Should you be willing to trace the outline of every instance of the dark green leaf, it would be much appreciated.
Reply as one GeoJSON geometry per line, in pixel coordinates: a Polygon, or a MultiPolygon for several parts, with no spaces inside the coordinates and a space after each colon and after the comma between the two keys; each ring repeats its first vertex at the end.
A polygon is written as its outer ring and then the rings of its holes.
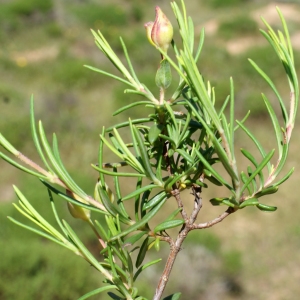
{"type": "Polygon", "coordinates": [[[91,291],[77,299],[80,300],[84,300],[90,297],[100,293],[107,290],[112,289],[116,289],[116,286],[114,285],[111,285],[107,286],[95,289],[96,290],[91,291]]]}
{"type": "Polygon", "coordinates": [[[154,207],[146,214],[144,216],[141,220],[135,223],[135,224],[124,230],[119,234],[115,236],[114,236],[109,240],[112,241],[116,240],[119,238],[125,236],[130,233],[138,229],[140,229],[144,227],[153,217],[161,208],[166,201],[166,199],[164,199],[154,207]]]}
{"type": "Polygon", "coordinates": [[[273,212],[277,210],[277,207],[273,206],[271,206],[263,204],[259,203],[261,204],[256,205],[258,206],[256,207],[262,211],[269,212],[273,212]]]}
{"type": "Polygon", "coordinates": [[[180,299],[181,295],[181,293],[179,292],[168,296],[162,299],[165,300],[176,300],[180,299]]]}
{"type": "Polygon", "coordinates": [[[140,250],[137,257],[136,262],[136,268],[139,268],[143,261],[147,252],[148,248],[149,237],[147,236],[143,242],[140,248],[140,250]]]}
{"type": "Polygon", "coordinates": [[[160,192],[154,196],[147,202],[145,203],[143,207],[143,211],[147,210],[151,208],[157,204],[161,201],[163,201],[166,197],[167,199],[167,193],[164,191],[162,191],[160,192]]]}
{"type": "Polygon", "coordinates": [[[159,133],[160,135],[163,129],[163,126],[159,124],[153,124],[150,128],[148,135],[148,139],[151,144],[153,144],[157,139],[159,135],[159,133]]]}
{"type": "Polygon", "coordinates": [[[140,232],[131,236],[124,241],[124,245],[133,245],[135,243],[146,234],[148,233],[147,231],[144,231],[140,232]]]}
{"type": "Polygon", "coordinates": [[[239,208],[243,208],[247,206],[254,206],[258,204],[258,199],[256,198],[250,198],[252,199],[248,199],[242,202],[239,206],[239,208]]]}
{"type": "Polygon", "coordinates": [[[177,219],[175,220],[169,220],[162,223],[158,225],[154,228],[154,233],[156,233],[162,231],[179,226],[183,224],[184,224],[185,221],[183,220],[177,219]]]}

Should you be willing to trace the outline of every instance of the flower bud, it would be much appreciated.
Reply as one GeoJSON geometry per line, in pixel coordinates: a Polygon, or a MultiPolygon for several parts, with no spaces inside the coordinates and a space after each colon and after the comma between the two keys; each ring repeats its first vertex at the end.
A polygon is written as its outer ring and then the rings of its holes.
{"type": "MultiPolygon", "coordinates": [[[[90,218],[90,210],[89,210],[77,205],[70,202],[67,202],[68,209],[71,215],[75,218],[80,219],[84,221],[88,221],[90,218]]],[[[66,193],[67,195],[77,200],[77,201],[84,202],[75,194],[69,190],[67,188],[66,193]]]]}
{"type": "Polygon", "coordinates": [[[153,22],[149,22],[144,25],[146,29],[148,39],[152,45],[162,49],[163,51],[167,52],[169,46],[172,40],[173,36],[173,29],[172,25],[160,8],[160,7],[156,6],[156,17],[154,23],[153,22]]]}

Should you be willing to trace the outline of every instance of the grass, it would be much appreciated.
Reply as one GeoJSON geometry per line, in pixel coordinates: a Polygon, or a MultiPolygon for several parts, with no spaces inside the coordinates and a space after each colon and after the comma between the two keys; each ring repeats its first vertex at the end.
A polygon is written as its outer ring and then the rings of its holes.
{"type": "MultiPolygon", "coordinates": [[[[104,2],[89,1],[78,6],[65,3],[63,7],[65,15],[63,24],[52,18],[52,1],[18,1],[1,3],[0,18],[1,31],[0,70],[0,131],[21,150],[35,158],[32,142],[29,138],[29,100],[31,93],[35,94],[37,119],[43,119],[49,136],[54,130],[58,135],[61,152],[66,167],[91,195],[98,175],[90,168],[90,163],[96,161],[99,138],[102,125],[113,124],[112,112],[129,101],[136,101],[137,97],[127,98],[122,84],[109,82],[106,77],[83,68],[83,63],[112,70],[94,44],[88,28],[101,28],[118,53],[121,49],[118,37],[123,36],[134,64],[144,83],[148,83],[155,94],[154,75],[158,60],[153,47],[148,44],[144,34],[143,23],[155,18],[153,6],[137,0],[116,7],[119,1],[104,2]],[[52,48],[57,49],[57,56],[46,56],[36,63],[27,59],[27,66],[21,66],[14,58],[42,49],[52,48]]],[[[265,198],[279,207],[278,212],[269,215],[250,208],[242,211],[207,231],[199,231],[188,240],[179,258],[185,262],[186,256],[199,255],[204,261],[213,257],[213,263],[206,265],[201,262],[194,279],[206,272],[211,280],[205,289],[196,291],[205,298],[205,293],[214,291],[212,282],[224,284],[226,276],[232,280],[228,284],[234,287],[237,278],[243,293],[238,296],[242,300],[259,299],[291,299],[297,294],[300,275],[297,266],[300,259],[299,249],[298,184],[299,170],[274,197],[265,198]],[[203,249],[206,255],[201,256],[203,249]]],[[[260,98],[260,92],[270,91],[246,60],[249,56],[264,69],[268,70],[281,91],[288,98],[281,66],[265,44],[256,45],[235,56],[226,51],[227,39],[238,39],[245,34],[256,36],[257,30],[249,16],[251,11],[268,2],[264,1],[252,5],[251,1],[214,1],[207,3],[186,3],[193,6],[192,15],[199,11],[200,17],[195,18],[197,33],[205,19],[201,12],[218,20],[219,30],[212,36],[207,35],[199,65],[204,76],[216,86],[217,102],[221,103],[229,92],[229,77],[233,75],[236,87],[237,114],[241,116],[251,107],[253,118],[250,125],[267,142],[269,135],[268,124],[265,120],[265,109],[260,98]],[[247,21],[243,30],[236,25],[242,20],[247,21]],[[245,6],[250,13],[245,14],[245,6]]],[[[100,280],[81,259],[14,226],[7,221],[6,215],[17,216],[10,203],[1,203],[0,215],[1,255],[6,258],[0,262],[1,281],[0,288],[0,299],[18,299],[20,294],[18,287],[23,285],[22,299],[74,299],[91,289],[98,287],[100,280]]],[[[17,184],[28,198],[32,199],[45,216],[51,219],[47,198],[42,188],[32,189],[33,180],[26,175],[12,171],[12,167],[0,160],[0,191],[11,190],[11,184],[17,184]]],[[[85,236],[93,249],[92,236],[82,224],[70,218],[63,203],[56,199],[63,217],[69,220],[81,236],[85,236]]],[[[207,203],[212,196],[206,190],[203,196],[204,205],[199,221],[206,221],[221,213],[207,203]]],[[[299,142],[295,137],[292,142],[289,166],[298,165],[299,142]]],[[[223,299],[236,299],[234,294],[227,290],[223,299]]],[[[242,148],[247,146],[247,141],[237,136],[242,148]]],[[[299,22],[293,22],[293,31],[299,30],[299,22]]],[[[121,121],[128,118],[127,114],[116,117],[121,121]]],[[[300,53],[296,50],[295,58],[299,63],[300,53]]],[[[17,201],[11,195],[6,201],[17,201]]],[[[151,273],[154,285],[157,277],[151,273]]],[[[131,114],[137,114],[139,110],[132,110],[131,114]]],[[[297,124],[296,132],[300,130],[297,124]]]]}

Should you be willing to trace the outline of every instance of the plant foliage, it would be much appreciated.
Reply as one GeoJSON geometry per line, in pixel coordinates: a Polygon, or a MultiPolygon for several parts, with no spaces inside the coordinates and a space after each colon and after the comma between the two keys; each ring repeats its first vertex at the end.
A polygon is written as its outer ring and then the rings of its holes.
{"type": "MultiPolygon", "coordinates": [[[[90,66],[86,67],[128,86],[124,94],[136,94],[142,99],[118,109],[115,116],[136,106],[144,106],[146,115],[101,130],[97,164],[91,166],[98,172],[99,178],[92,197],[78,185],[66,169],[60,155],[57,136],[53,133],[52,142],[47,138],[42,121],[35,121],[33,98],[31,102],[31,128],[34,145],[45,167],[40,166],[18,151],[4,136],[0,134],[0,143],[16,160],[0,151],[0,156],[15,167],[38,178],[48,190],[50,205],[56,220],[59,230],[40,215],[17,187],[13,187],[19,199],[16,209],[39,228],[32,227],[9,217],[12,222],[36,233],[66,248],[80,256],[101,273],[104,280],[102,286],[79,298],[84,299],[105,291],[111,299],[146,299],[140,295],[135,283],[143,271],[161,260],[145,261],[148,252],[153,246],[158,250],[161,242],[170,243],[170,256],[158,285],[153,299],[161,299],[166,282],[177,254],[184,239],[191,230],[207,228],[218,223],[231,214],[248,206],[254,206],[263,211],[275,211],[277,207],[261,202],[263,196],[277,192],[281,184],[291,176],[293,168],[286,173],[281,174],[287,159],[290,141],[295,121],[299,97],[299,86],[294,64],[294,57],[287,26],[281,11],[277,8],[283,27],[283,32],[277,32],[263,19],[268,31],[260,30],[277,55],[287,76],[290,91],[289,108],[268,74],[250,59],[250,63],[258,73],[268,84],[278,99],[282,114],[279,119],[266,95],[261,96],[273,126],[276,144],[271,151],[267,151],[246,124],[247,115],[241,120],[235,120],[234,79],[229,79],[230,93],[224,100],[221,110],[216,108],[216,95],[211,83],[205,79],[197,65],[204,42],[205,34],[203,29],[199,40],[195,42],[193,20],[186,15],[185,3],[181,0],[181,7],[175,2],[170,3],[178,24],[181,41],[172,40],[173,55],[169,55],[163,47],[152,41],[161,60],[155,79],[159,92],[158,97],[141,82],[135,71],[124,41],[120,38],[126,63],[119,58],[101,32],[92,31],[97,46],[115,67],[119,74],[113,74],[90,66]],[[53,198],[53,193],[67,202],[70,213],[73,217],[88,223],[95,234],[102,249],[98,256],[93,255],[69,224],[58,215],[53,198]],[[210,203],[215,206],[224,205],[227,209],[222,215],[206,223],[197,223],[197,216],[202,206],[202,196],[204,190],[215,186],[223,186],[227,192],[221,197],[210,199],[210,203]],[[247,170],[242,170],[237,161],[235,134],[237,130],[243,131],[254,144],[260,155],[259,159],[246,149],[239,150],[249,163],[247,170]],[[174,201],[174,211],[159,223],[152,222],[153,217],[162,212],[166,201],[174,201]],[[124,177],[136,180],[135,191],[122,195],[120,179],[124,177]],[[194,210],[189,214],[186,210],[181,194],[185,190],[190,190],[194,197],[194,210]],[[171,71],[179,77],[176,87],[167,98],[167,90],[172,79],[171,71]],[[105,147],[118,157],[116,161],[106,162],[103,156],[105,147]],[[176,228],[179,236],[174,240],[168,235],[168,229],[176,228]],[[126,141],[121,131],[124,127],[130,133],[130,142],[126,141]],[[113,186],[108,186],[108,178],[112,178],[113,186]],[[99,221],[100,214],[106,223],[99,221]]],[[[180,292],[163,299],[179,299],[180,292]]]]}

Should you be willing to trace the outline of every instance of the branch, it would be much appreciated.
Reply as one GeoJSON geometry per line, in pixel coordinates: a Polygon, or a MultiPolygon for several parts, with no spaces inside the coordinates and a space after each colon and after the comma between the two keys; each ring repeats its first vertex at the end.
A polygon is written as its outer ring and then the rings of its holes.
{"type": "Polygon", "coordinates": [[[225,211],[225,212],[214,219],[210,221],[203,223],[197,224],[193,224],[191,230],[198,229],[202,229],[211,227],[216,224],[222,221],[231,214],[235,212],[234,208],[230,207],[225,211]]]}

